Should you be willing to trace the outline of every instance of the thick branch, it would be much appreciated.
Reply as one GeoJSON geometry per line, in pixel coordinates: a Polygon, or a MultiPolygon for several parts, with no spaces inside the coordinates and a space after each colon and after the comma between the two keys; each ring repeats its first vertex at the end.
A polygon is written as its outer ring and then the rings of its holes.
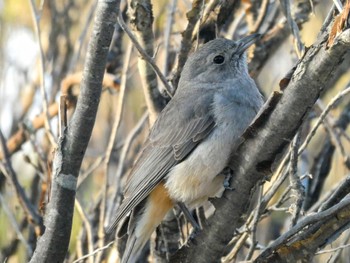
{"type": "Polygon", "coordinates": [[[198,235],[195,239],[189,242],[188,246],[184,246],[174,257],[174,262],[195,262],[219,262],[226,246],[236,230],[242,225],[248,209],[248,205],[257,182],[262,181],[266,176],[270,175],[274,165],[279,158],[301,124],[304,117],[315,102],[323,90],[327,88],[327,83],[332,74],[341,63],[346,50],[350,47],[350,30],[346,29],[339,37],[334,45],[327,51],[324,46],[329,34],[324,33],[320,36],[318,42],[307,51],[304,57],[297,66],[290,82],[276,106],[256,121],[246,134],[246,142],[239,148],[230,165],[234,169],[235,173],[232,183],[233,191],[225,191],[223,198],[213,201],[217,211],[214,216],[208,220],[208,225],[198,235]]]}
{"type": "Polygon", "coordinates": [[[71,121],[64,134],[60,139],[54,160],[52,188],[50,201],[45,218],[45,223],[46,229],[43,236],[39,240],[31,262],[63,262],[68,248],[71,230],[77,179],[82,161],[90,138],[95,119],[101,93],[101,86],[106,64],[108,50],[114,29],[114,25],[116,21],[116,13],[119,6],[119,1],[115,0],[99,1],[97,7],[93,34],[90,39],[87,57],[85,64],[82,83],[81,90],[76,109],[71,121]]]}
{"type": "Polygon", "coordinates": [[[344,230],[349,227],[350,209],[350,198],[348,197],[333,207],[327,210],[309,216],[300,221],[295,227],[281,236],[266,249],[254,262],[258,263],[269,262],[296,262],[301,259],[306,259],[310,262],[317,249],[324,246],[331,240],[338,236],[339,232],[344,230]]]}

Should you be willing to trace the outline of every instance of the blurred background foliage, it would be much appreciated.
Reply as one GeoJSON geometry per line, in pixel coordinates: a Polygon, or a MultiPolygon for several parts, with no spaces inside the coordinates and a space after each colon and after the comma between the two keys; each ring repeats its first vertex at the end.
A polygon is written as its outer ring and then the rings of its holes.
{"type": "MultiPolygon", "coordinates": [[[[10,157],[19,181],[34,204],[41,209],[45,208],[48,196],[50,167],[54,149],[47,139],[42,129],[32,130],[31,123],[42,111],[40,87],[40,60],[39,39],[42,46],[44,57],[44,82],[50,105],[59,101],[63,81],[82,70],[91,28],[96,1],[90,0],[35,1],[39,17],[34,17],[30,0],[0,0],[0,129],[7,140],[25,124],[27,141],[10,157]],[[35,30],[35,19],[39,20],[40,32],[39,37],[35,30]]],[[[123,63],[123,55],[129,42],[125,36],[117,40],[122,40],[120,54],[114,55],[110,65],[110,71],[114,85],[104,87],[93,133],[83,164],[81,174],[86,175],[80,183],[77,197],[92,223],[95,219],[93,211],[97,208],[104,188],[105,172],[101,159],[105,154],[116,111],[121,70],[123,63]],[[92,166],[98,164],[97,168],[90,170],[92,166]]],[[[36,235],[34,229],[30,228],[11,184],[2,177],[0,184],[1,201],[0,212],[0,262],[26,262],[30,254],[14,229],[18,226],[30,248],[35,247],[36,235]]],[[[109,168],[112,177],[117,168],[121,149],[126,137],[136,124],[146,110],[137,63],[137,54],[134,49],[131,58],[126,87],[125,108],[109,168]]],[[[294,66],[297,59],[291,35],[274,53],[256,78],[257,83],[266,97],[274,90],[279,90],[278,82],[294,66]]],[[[164,31],[169,15],[170,1],[153,1],[155,46],[157,47],[156,60],[161,69],[165,69],[164,31]]],[[[301,37],[307,47],[314,42],[333,1],[319,1],[307,22],[302,25],[301,37]]],[[[191,9],[191,0],[178,0],[170,40],[170,53],[173,62],[175,53],[179,51],[181,40],[181,33],[187,25],[186,13],[191,9]]],[[[260,243],[265,244],[276,237],[285,226],[288,211],[276,211],[260,223],[258,229],[258,239],[260,243]]],[[[70,245],[70,252],[67,262],[71,262],[76,257],[85,253],[85,246],[82,229],[83,222],[76,208],[70,245]]],[[[336,150],[332,163],[332,167],[322,192],[326,193],[348,173],[341,153],[336,150]]],[[[305,167],[311,167],[314,160],[323,145],[326,135],[325,129],[319,129],[305,156],[305,167]]],[[[150,127],[146,124],[132,146],[126,159],[125,172],[129,169],[150,127]]],[[[349,68],[346,72],[322,98],[322,104],[326,105],[336,93],[343,89],[350,81],[349,68]]],[[[349,100],[348,97],[331,112],[331,119],[336,120],[349,100]]],[[[55,137],[58,136],[58,123],[56,115],[51,121],[55,137]]],[[[79,79],[69,86],[73,94],[79,93],[79,79]]],[[[342,137],[341,141],[347,154],[350,148],[349,141],[342,137]]],[[[315,257],[315,262],[326,262],[328,255],[315,257]]],[[[349,262],[349,248],[343,255],[344,262],[349,262]]],[[[276,195],[276,200],[288,183],[276,195]]]]}

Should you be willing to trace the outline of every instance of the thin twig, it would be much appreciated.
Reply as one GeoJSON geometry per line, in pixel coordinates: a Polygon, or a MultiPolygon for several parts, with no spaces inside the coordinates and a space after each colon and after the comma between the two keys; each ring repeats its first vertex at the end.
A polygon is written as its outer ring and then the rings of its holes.
{"type": "Polygon", "coordinates": [[[321,223],[321,222],[325,223],[336,216],[341,211],[347,210],[350,204],[350,197],[346,197],[337,204],[330,208],[324,211],[318,213],[312,214],[304,218],[298,222],[295,226],[285,233],[283,234],[269,245],[258,257],[257,262],[261,262],[260,259],[263,258],[279,249],[286,242],[290,241],[290,243],[295,242],[299,242],[292,238],[298,236],[299,240],[304,237],[299,233],[304,229],[316,223],[321,223]]]}
{"type": "Polygon", "coordinates": [[[213,0],[208,3],[206,2],[208,1],[202,1],[201,6],[200,16],[196,23],[195,27],[192,34],[192,42],[196,40],[197,40],[197,42],[196,47],[198,44],[200,29],[201,25],[206,22],[220,1],[216,0],[213,0]]]}
{"type": "Polygon", "coordinates": [[[106,217],[106,207],[107,193],[110,186],[109,173],[109,166],[111,159],[112,153],[121,122],[124,110],[127,73],[129,66],[133,46],[131,42],[130,42],[126,51],[123,69],[121,79],[120,89],[118,97],[116,113],[115,118],[106,151],[104,162],[104,168],[105,180],[103,196],[101,204],[100,212],[98,233],[99,239],[98,246],[103,248],[104,244],[104,224],[106,217]]]}
{"type": "Polygon", "coordinates": [[[200,16],[202,4],[203,0],[194,0],[192,3],[192,8],[187,14],[188,23],[186,27],[186,28],[182,34],[183,37],[181,43],[181,48],[177,58],[176,66],[173,71],[173,76],[171,81],[175,89],[177,87],[180,76],[181,73],[184,65],[188,57],[190,51],[192,47],[192,35],[196,24],[200,16]]]}
{"type": "Polygon", "coordinates": [[[295,40],[296,53],[300,59],[303,55],[305,51],[305,48],[301,40],[300,34],[298,26],[294,20],[293,19],[291,13],[290,0],[280,0],[281,5],[283,12],[285,15],[287,19],[287,22],[291,30],[295,40]]]}
{"type": "Polygon", "coordinates": [[[100,156],[97,158],[95,160],[86,171],[85,171],[79,175],[79,180],[77,186],[77,192],[78,192],[80,187],[82,184],[90,174],[91,174],[104,162],[105,156],[105,155],[101,156],[100,156]]]}
{"type": "Polygon", "coordinates": [[[304,142],[300,147],[298,154],[299,155],[304,151],[311,140],[315,134],[317,130],[320,125],[324,120],[327,115],[334,106],[337,105],[340,100],[349,93],[350,93],[350,86],[348,87],[339,93],[334,97],[332,99],[327,105],[325,109],[324,109],[322,113],[319,117],[316,123],[311,130],[307,136],[304,142]]]}
{"type": "Polygon", "coordinates": [[[92,21],[94,16],[93,16],[96,9],[97,3],[99,1],[95,0],[91,7],[88,15],[84,24],[85,25],[74,47],[74,54],[70,62],[68,72],[72,72],[75,67],[80,56],[83,44],[85,39],[90,25],[92,21]]]}
{"type": "Polygon", "coordinates": [[[235,17],[233,21],[229,27],[227,31],[224,35],[225,38],[231,39],[236,33],[239,27],[239,26],[244,18],[246,14],[245,10],[243,9],[241,9],[239,13],[235,15],[235,17]]]}
{"type": "Polygon", "coordinates": [[[9,221],[13,227],[18,237],[21,241],[25,247],[29,256],[30,255],[34,252],[33,251],[31,247],[26,240],[21,231],[19,226],[18,225],[15,217],[11,210],[7,205],[7,203],[4,199],[1,193],[0,194],[0,202],[4,212],[6,214],[9,219],[9,221]]]}
{"type": "MultiPolygon", "coordinates": [[[[84,210],[78,198],[79,197],[76,197],[75,202],[75,206],[83,222],[84,226],[86,230],[87,236],[87,246],[89,254],[93,254],[94,250],[93,249],[93,242],[92,227],[87,215],[84,210]]],[[[94,259],[93,258],[89,258],[88,262],[93,263],[94,261],[94,259]]]]}
{"type": "Polygon", "coordinates": [[[276,177],[275,181],[274,182],[266,192],[263,197],[262,199],[262,203],[264,204],[262,207],[262,209],[266,207],[266,206],[278,190],[279,188],[286,179],[288,176],[288,172],[289,166],[284,169],[284,163],[287,163],[288,158],[285,158],[288,156],[285,156],[279,167],[275,173],[276,177]]]}
{"type": "MultiPolygon", "coordinates": [[[[196,25],[192,34],[192,42],[196,41],[195,47],[194,50],[197,50],[199,45],[199,39],[200,27],[203,21],[203,16],[205,15],[209,15],[209,13],[205,14],[204,13],[206,4],[204,0],[202,0],[200,11],[200,15],[198,20],[197,21],[196,25]]],[[[211,9],[212,5],[215,4],[216,0],[214,0],[207,6],[210,6],[209,9],[211,9]]],[[[206,10],[209,11],[208,9],[206,10]]]]}
{"type": "Polygon", "coordinates": [[[291,187],[289,184],[280,197],[275,203],[273,206],[274,207],[278,208],[284,204],[288,199],[289,201],[290,196],[289,193],[291,189],[291,187]]]}
{"type": "Polygon", "coordinates": [[[18,181],[17,175],[16,174],[11,164],[6,146],[6,142],[1,130],[0,131],[0,148],[3,153],[5,163],[4,165],[1,161],[0,164],[0,169],[3,174],[4,174],[11,184],[15,190],[16,195],[21,206],[28,217],[29,221],[34,223],[39,226],[42,226],[42,218],[35,209],[26,195],[22,187],[18,181]]]}
{"type": "Polygon", "coordinates": [[[116,241],[111,241],[111,242],[104,246],[97,249],[93,251],[93,253],[82,256],[84,257],[79,258],[76,260],[71,263],[77,263],[82,261],[88,258],[89,257],[94,256],[95,254],[107,249],[108,248],[116,241]]]}
{"type": "Polygon", "coordinates": [[[108,210],[107,213],[106,219],[109,224],[110,221],[114,211],[118,207],[119,203],[118,199],[120,198],[121,194],[121,181],[123,170],[124,172],[125,159],[131,147],[132,143],[135,139],[140,133],[145,124],[148,117],[148,113],[146,112],[141,118],[135,126],[130,132],[125,141],[125,143],[122,150],[119,158],[119,162],[118,167],[116,172],[115,181],[116,188],[113,195],[111,199],[112,200],[112,204],[108,210]]]}
{"type": "Polygon", "coordinates": [[[41,38],[40,36],[41,34],[39,22],[40,20],[40,16],[36,8],[34,0],[30,0],[31,11],[33,19],[35,32],[37,37],[39,49],[40,57],[40,69],[41,71],[39,75],[40,75],[40,89],[42,97],[42,104],[44,115],[45,127],[46,133],[49,139],[52,146],[56,147],[56,141],[54,137],[50,123],[50,117],[48,109],[48,98],[47,93],[45,89],[45,60],[43,48],[41,42],[41,38]]]}
{"type": "Polygon", "coordinates": [[[126,24],[122,16],[122,12],[119,12],[118,19],[118,21],[121,27],[127,34],[134,45],[145,61],[147,61],[151,66],[158,76],[162,82],[169,97],[173,97],[173,89],[169,84],[166,78],[155,63],[152,57],[149,56],[144,50],[139,43],[134,35],[126,24]]]}
{"type": "Polygon", "coordinates": [[[136,125],[130,132],[127,138],[126,138],[124,146],[120,154],[118,166],[115,177],[115,185],[117,186],[112,199],[112,204],[111,209],[108,210],[107,218],[106,218],[109,223],[110,221],[111,217],[113,213],[112,213],[119,204],[118,198],[119,199],[120,198],[122,189],[121,186],[121,179],[123,174],[125,162],[126,157],[129,152],[132,143],[142,130],[145,124],[148,117],[148,113],[147,112],[143,114],[141,118],[136,125]]]}
{"type": "Polygon", "coordinates": [[[297,222],[299,217],[302,212],[302,206],[305,194],[303,186],[298,175],[298,148],[300,144],[301,136],[301,132],[299,131],[296,135],[292,143],[291,148],[290,166],[289,173],[290,177],[289,177],[291,185],[292,195],[295,195],[295,202],[291,207],[292,217],[290,227],[293,227],[297,222]]]}
{"type": "MultiPolygon", "coordinates": [[[[306,148],[315,134],[318,128],[332,108],[346,95],[350,92],[350,86],[339,93],[329,102],[327,106],[321,114],[318,119],[316,123],[308,134],[302,145],[300,147],[298,151],[298,156],[300,156],[306,148]]],[[[267,204],[269,202],[280,186],[284,181],[288,175],[287,171],[288,171],[289,167],[289,163],[287,166],[291,153],[290,148],[289,150],[281,162],[276,172],[275,173],[278,179],[275,182],[265,194],[263,198],[263,203],[267,204]],[[287,164],[286,171],[284,168],[287,164]]]]}
{"type": "MultiPolygon", "coordinates": [[[[339,262],[339,258],[341,253],[342,253],[343,250],[342,249],[335,251],[335,252],[332,256],[331,261],[330,259],[328,263],[335,263],[339,262]]],[[[344,237],[342,242],[341,246],[346,245],[350,245],[349,243],[350,237],[350,231],[348,231],[347,235],[344,237]]]]}
{"type": "Polygon", "coordinates": [[[270,0],[263,0],[263,2],[261,4],[261,8],[260,8],[258,16],[251,29],[251,33],[255,33],[260,31],[259,30],[267,14],[267,12],[270,0]]]}
{"type": "Polygon", "coordinates": [[[58,115],[59,121],[59,135],[60,137],[64,135],[64,131],[67,127],[67,106],[66,97],[65,95],[61,95],[60,97],[59,106],[59,113],[58,111],[59,117],[58,115]]]}
{"type": "Polygon", "coordinates": [[[319,255],[323,254],[330,253],[340,250],[350,247],[350,244],[346,244],[341,246],[331,249],[325,250],[323,250],[319,251],[315,253],[315,255],[319,255]]]}
{"type": "Polygon", "coordinates": [[[343,10],[343,6],[340,0],[333,0],[334,4],[336,7],[339,13],[341,13],[343,10]]]}
{"type": "Polygon", "coordinates": [[[233,261],[237,255],[240,250],[240,249],[245,243],[249,235],[248,231],[246,231],[235,237],[229,242],[235,244],[233,248],[228,255],[221,259],[223,263],[228,263],[233,261]]]}
{"type": "Polygon", "coordinates": [[[253,218],[250,229],[251,235],[251,245],[245,259],[245,261],[250,261],[253,255],[257,244],[256,235],[257,226],[260,220],[260,208],[262,204],[261,199],[262,201],[262,192],[263,194],[262,187],[263,189],[262,185],[259,185],[258,194],[258,203],[256,209],[255,209],[253,218]]]}
{"type": "MultiPolygon", "coordinates": [[[[323,122],[324,126],[326,130],[329,134],[330,138],[331,138],[333,143],[339,151],[341,155],[343,158],[345,164],[347,164],[347,162],[348,156],[344,147],[341,141],[340,136],[340,132],[338,132],[335,128],[334,130],[334,126],[336,126],[335,122],[329,115],[327,116],[326,116],[323,122]]],[[[319,100],[316,105],[323,111],[325,110],[321,102],[319,100]]]]}
{"type": "Polygon", "coordinates": [[[168,17],[166,26],[164,32],[164,48],[165,52],[164,65],[164,74],[166,77],[168,73],[169,61],[169,54],[170,38],[172,31],[174,16],[174,15],[176,11],[177,0],[172,0],[168,13],[168,17]]]}

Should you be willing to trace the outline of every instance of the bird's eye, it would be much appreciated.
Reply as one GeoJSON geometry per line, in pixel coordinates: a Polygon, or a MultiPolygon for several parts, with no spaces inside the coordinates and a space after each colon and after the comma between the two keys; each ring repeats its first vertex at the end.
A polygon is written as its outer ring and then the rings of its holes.
{"type": "Polygon", "coordinates": [[[225,60],[224,56],[220,55],[218,55],[214,57],[213,62],[216,64],[222,64],[225,60]]]}

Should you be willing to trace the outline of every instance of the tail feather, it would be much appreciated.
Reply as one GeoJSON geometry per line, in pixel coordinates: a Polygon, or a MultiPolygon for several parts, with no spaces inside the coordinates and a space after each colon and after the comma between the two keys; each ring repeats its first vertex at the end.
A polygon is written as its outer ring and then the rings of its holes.
{"type": "Polygon", "coordinates": [[[150,235],[147,238],[146,236],[142,237],[137,237],[134,232],[130,235],[129,235],[128,239],[122,260],[121,262],[124,263],[136,263],[143,249],[150,237],[153,231],[152,231],[150,235]]]}
{"type": "Polygon", "coordinates": [[[142,249],[150,238],[153,232],[156,228],[161,222],[169,210],[173,207],[173,203],[168,196],[163,184],[156,187],[145,201],[140,204],[132,213],[129,221],[128,234],[128,239],[122,260],[122,263],[135,263],[139,256],[142,251],[142,249]]]}

